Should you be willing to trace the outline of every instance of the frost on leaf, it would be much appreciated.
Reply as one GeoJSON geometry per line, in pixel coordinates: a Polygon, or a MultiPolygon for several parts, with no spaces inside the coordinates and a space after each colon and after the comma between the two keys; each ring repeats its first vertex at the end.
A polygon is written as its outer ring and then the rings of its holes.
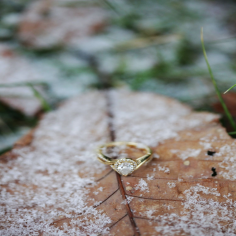
{"type": "Polygon", "coordinates": [[[19,37],[22,42],[26,45],[30,47],[37,48],[47,48],[54,47],[60,45],[77,45],[87,39],[91,35],[99,31],[104,27],[105,23],[105,13],[102,8],[96,7],[85,7],[75,8],[66,6],[65,0],[63,4],[53,0],[39,0],[33,2],[26,11],[23,15],[20,25],[19,30],[19,37]]]}
{"type": "Polygon", "coordinates": [[[184,160],[190,157],[195,157],[199,155],[201,151],[201,149],[190,149],[190,148],[184,151],[176,150],[171,150],[172,153],[177,154],[177,156],[183,160],[184,160]]]}
{"type": "Polygon", "coordinates": [[[146,181],[144,179],[140,179],[139,182],[135,187],[136,190],[145,191],[149,191],[148,185],[146,181]]]}
{"type": "MultiPolygon", "coordinates": [[[[0,200],[0,235],[8,235],[131,235],[232,235],[236,234],[235,207],[236,178],[235,163],[236,143],[227,134],[218,121],[218,115],[211,114],[206,112],[194,112],[188,107],[174,100],[161,96],[145,93],[135,93],[115,90],[106,94],[98,92],[91,92],[70,100],[63,105],[56,111],[46,114],[38,126],[32,133],[32,137],[21,140],[11,152],[1,157],[0,166],[1,195],[0,200]],[[114,133],[115,141],[132,141],[144,143],[152,148],[155,158],[149,163],[140,167],[129,176],[120,176],[109,167],[98,162],[96,158],[95,150],[98,145],[111,141],[111,128],[114,133]],[[212,176],[212,167],[217,171],[217,176],[212,176]],[[214,151],[214,155],[207,155],[208,151],[214,151]],[[113,114],[111,118],[106,114],[113,114]]],[[[127,157],[135,159],[143,155],[142,151],[123,148],[108,150],[108,154],[114,158],[127,157]]]]}
{"type": "MultiPolygon", "coordinates": [[[[6,85],[17,83],[32,82],[36,82],[41,80],[39,72],[34,67],[30,61],[23,57],[19,55],[12,49],[4,44],[0,44],[0,64],[1,70],[0,83],[6,85]]],[[[1,101],[29,116],[33,116],[37,112],[40,110],[41,106],[40,102],[34,96],[32,91],[29,87],[18,86],[14,87],[1,87],[0,89],[1,97],[1,101]]]]}
{"type": "Polygon", "coordinates": [[[234,145],[226,145],[220,148],[218,152],[214,155],[217,157],[221,157],[224,156],[224,160],[223,161],[219,163],[219,168],[220,166],[221,170],[219,174],[223,176],[226,179],[232,180],[236,180],[236,154],[235,152],[236,144],[234,141],[234,145]]]}
{"type": "Polygon", "coordinates": [[[173,188],[177,185],[173,182],[169,182],[167,183],[169,187],[169,188],[173,188]]]}
{"type": "MultiPolygon", "coordinates": [[[[94,173],[98,175],[106,169],[104,165],[97,163],[93,149],[101,142],[106,142],[108,135],[106,123],[106,117],[104,116],[105,102],[101,95],[97,93],[93,93],[86,97],[87,104],[77,109],[78,105],[77,100],[72,100],[57,111],[47,114],[41,122],[34,134],[34,137],[30,146],[15,148],[12,152],[16,158],[6,162],[0,162],[1,173],[0,174],[1,185],[0,228],[0,235],[35,235],[43,231],[47,235],[86,235],[94,233],[104,233],[108,232],[107,224],[110,224],[110,218],[102,210],[98,210],[94,207],[86,203],[87,195],[89,191],[86,186],[92,186],[97,184],[94,178],[94,173]],[[100,99],[97,103],[99,110],[92,101],[95,99],[100,99]],[[95,112],[97,116],[90,116],[91,112],[95,112]],[[62,227],[54,227],[61,222],[62,227]],[[86,174],[90,177],[79,177],[86,174]],[[81,214],[83,214],[83,219],[81,220],[81,214]],[[96,131],[94,128],[98,125],[96,131]],[[99,136],[102,132],[103,136],[99,136]]],[[[98,191],[102,192],[101,186],[98,191]]],[[[82,96],[79,100],[83,102],[82,96]]]]}
{"type": "Polygon", "coordinates": [[[170,171],[170,169],[168,167],[162,166],[159,164],[158,165],[158,169],[159,171],[163,171],[165,173],[169,173],[170,171]]]}
{"type": "Polygon", "coordinates": [[[218,197],[222,197],[220,193],[214,188],[205,187],[199,184],[198,184],[183,192],[186,199],[184,203],[182,203],[182,210],[179,215],[173,213],[157,217],[154,219],[159,221],[159,225],[155,227],[156,231],[161,233],[164,235],[178,235],[183,233],[191,235],[235,235],[236,225],[234,219],[236,202],[228,199],[226,201],[222,202],[215,200],[217,196],[218,197]]]}

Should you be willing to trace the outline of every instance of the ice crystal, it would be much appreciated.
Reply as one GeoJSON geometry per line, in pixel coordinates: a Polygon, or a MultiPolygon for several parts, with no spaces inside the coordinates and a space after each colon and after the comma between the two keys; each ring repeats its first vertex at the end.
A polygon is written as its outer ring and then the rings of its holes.
{"type": "Polygon", "coordinates": [[[149,192],[149,188],[147,182],[143,179],[142,178],[138,181],[140,182],[135,186],[135,190],[145,191],[149,192]]]}
{"type": "Polygon", "coordinates": [[[225,144],[227,145],[222,146],[218,152],[213,156],[217,157],[215,158],[224,156],[224,160],[223,161],[219,163],[219,167],[223,168],[222,169],[219,173],[221,175],[226,179],[232,180],[236,180],[236,157],[235,150],[236,142],[234,141],[231,145],[225,144]]]}
{"type": "Polygon", "coordinates": [[[173,182],[169,182],[167,183],[169,187],[169,188],[173,188],[177,185],[173,182]]]}
{"type": "Polygon", "coordinates": [[[163,168],[159,163],[158,165],[158,169],[159,171],[163,171],[165,173],[170,173],[170,169],[169,168],[165,166],[163,168]]]}
{"type": "Polygon", "coordinates": [[[183,160],[185,160],[190,157],[196,157],[200,154],[201,150],[202,149],[194,149],[188,148],[188,149],[183,151],[181,150],[171,150],[172,153],[177,154],[177,156],[183,160]]]}
{"type": "Polygon", "coordinates": [[[151,175],[147,174],[147,180],[153,180],[154,179],[154,175],[151,175]]]}
{"type": "Polygon", "coordinates": [[[133,199],[133,197],[131,196],[126,196],[127,201],[128,205],[133,199]]]}

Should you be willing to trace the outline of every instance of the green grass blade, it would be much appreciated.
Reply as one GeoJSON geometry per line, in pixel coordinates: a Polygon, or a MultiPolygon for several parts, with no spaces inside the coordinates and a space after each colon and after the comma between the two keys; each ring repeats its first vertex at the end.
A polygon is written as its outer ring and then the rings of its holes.
{"type": "Polygon", "coordinates": [[[49,104],[48,103],[43,97],[38,90],[34,88],[34,86],[30,83],[28,83],[28,85],[31,89],[33,91],[34,95],[40,102],[44,110],[44,111],[48,111],[52,110],[49,104]]]}
{"type": "Polygon", "coordinates": [[[19,83],[14,83],[4,84],[0,84],[0,88],[11,87],[20,87],[29,86],[29,83],[33,86],[37,85],[42,86],[48,86],[48,84],[44,82],[21,82],[19,83]]]}
{"type": "Polygon", "coordinates": [[[203,27],[201,30],[201,41],[203,52],[208,69],[211,79],[216,91],[217,95],[224,110],[226,115],[228,118],[234,130],[236,130],[236,125],[233,118],[228,109],[224,101],[217,85],[216,82],[215,78],[214,78],[212,70],[209,63],[205,49],[203,35],[203,27]]]}
{"type": "Polygon", "coordinates": [[[236,131],[232,132],[227,133],[231,135],[232,135],[236,134],[236,131]]]}
{"type": "Polygon", "coordinates": [[[229,88],[229,89],[224,92],[225,95],[228,91],[229,91],[236,86],[236,84],[234,85],[229,88]]]}
{"type": "Polygon", "coordinates": [[[116,13],[119,15],[121,15],[120,11],[119,11],[115,5],[108,0],[103,0],[104,3],[116,13]]]}

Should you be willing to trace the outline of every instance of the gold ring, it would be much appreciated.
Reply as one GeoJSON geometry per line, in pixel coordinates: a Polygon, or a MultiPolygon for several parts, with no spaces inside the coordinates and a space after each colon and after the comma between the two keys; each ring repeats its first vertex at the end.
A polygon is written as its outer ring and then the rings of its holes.
{"type": "Polygon", "coordinates": [[[98,160],[104,164],[109,165],[117,172],[121,175],[126,176],[131,174],[132,173],[145,163],[149,162],[152,158],[152,153],[151,149],[147,146],[141,143],[129,142],[111,142],[102,145],[97,148],[97,156],[98,160]],[[105,148],[112,147],[123,146],[123,145],[137,148],[138,149],[143,150],[147,153],[146,154],[134,160],[130,158],[126,158],[116,159],[109,157],[103,153],[105,148]]]}

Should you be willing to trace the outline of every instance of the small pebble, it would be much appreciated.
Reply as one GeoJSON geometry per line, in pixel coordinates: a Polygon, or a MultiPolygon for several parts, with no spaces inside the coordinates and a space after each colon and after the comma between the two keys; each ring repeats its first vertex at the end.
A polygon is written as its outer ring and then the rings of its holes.
{"type": "Polygon", "coordinates": [[[133,188],[131,186],[127,186],[126,189],[128,191],[132,190],[133,188]]]}
{"type": "Polygon", "coordinates": [[[187,160],[186,162],[185,160],[183,164],[187,166],[190,164],[190,161],[187,160]]]}

